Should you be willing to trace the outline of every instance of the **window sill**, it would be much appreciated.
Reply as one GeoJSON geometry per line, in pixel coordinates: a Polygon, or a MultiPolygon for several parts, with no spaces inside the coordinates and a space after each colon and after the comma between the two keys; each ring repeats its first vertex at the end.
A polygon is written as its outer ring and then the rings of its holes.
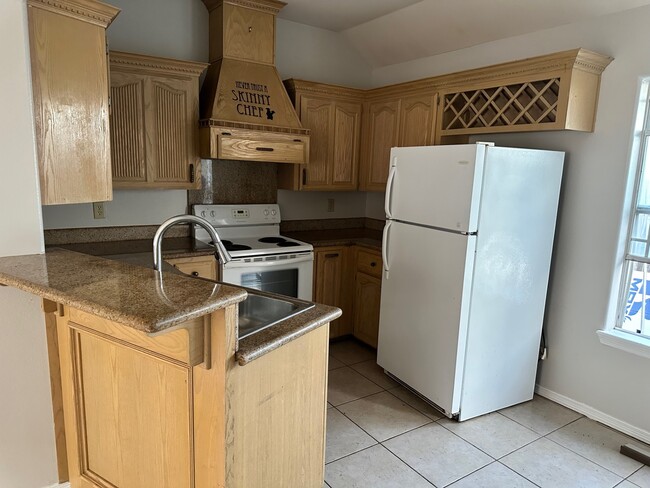
{"type": "Polygon", "coordinates": [[[609,329],[607,330],[598,330],[597,333],[601,343],[643,357],[650,358],[650,339],[636,336],[634,334],[621,331],[614,329],[609,329]]]}

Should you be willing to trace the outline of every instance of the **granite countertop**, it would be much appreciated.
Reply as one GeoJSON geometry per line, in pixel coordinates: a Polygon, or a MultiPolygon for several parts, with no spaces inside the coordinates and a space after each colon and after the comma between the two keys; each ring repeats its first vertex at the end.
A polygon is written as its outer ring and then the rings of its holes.
{"type": "MultiPolygon", "coordinates": [[[[55,302],[61,303],[147,333],[158,333],[192,319],[245,300],[248,294],[244,289],[214,281],[189,277],[175,272],[161,274],[138,261],[123,262],[52,247],[42,254],[0,258],[0,284],[11,286],[55,302]]],[[[342,311],[338,308],[317,304],[304,312],[238,341],[236,359],[240,365],[244,365],[339,317],[342,311]]],[[[110,247],[109,253],[126,249],[110,247]]]]}
{"type": "MultiPolygon", "coordinates": [[[[129,240],[67,244],[52,246],[47,246],[47,248],[61,248],[73,251],[96,256],[121,255],[135,253],[153,253],[153,247],[152,239],[139,239],[135,240],[129,240]]],[[[206,244],[191,237],[178,237],[174,238],[166,238],[162,240],[163,258],[169,258],[214,255],[215,251],[214,248],[206,244]]]]}
{"type": "Polygon", "coordinates": [[[244,300],[247,295],[246,291],[237,287],[199,280],[173,273],[159,273],[149,268],[131,265],[62,249],[51,249],[42,254],[0,258],[0,283],[38,295],[49,300],[71,306],[100,317],[115,321],[146,333],[156,333],[244,300]]]}
{"type": "Polygon", "coordinates": [[[359,245],[371,248],[375,250],[381,250],[381,241],[382,231],[365,228],[344,228],[340,229],[319,230],[297,231],[292,231],[282,232],[285,236],[310,243],[315,247],[334,246],[359,245]]]}
{"type": "Polygon", "coordinates": [[[297,315],[266,329],[260,331],[239,341],[236,359],[241,366],[245,365],[269,352],[278,348],[319,327],[341,316],[342,312],[339,308],[319,304],[315,304],[315,306],[297,315]]]}

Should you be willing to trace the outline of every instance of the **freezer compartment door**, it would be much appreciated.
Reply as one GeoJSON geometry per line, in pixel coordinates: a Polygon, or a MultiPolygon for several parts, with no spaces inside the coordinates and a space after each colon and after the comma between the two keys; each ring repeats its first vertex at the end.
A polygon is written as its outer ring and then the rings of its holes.
{"type": "Polygon", "coordinates": [[[477,228],[479,206],[486,146],[482,144],[393,148],[391,152],[391,166],[387,186],[385,208],[388,218],[421,225],[466,232],[475,232],[477,228]]]}
{"type": "Polygon", "coordinates": [[[378,349],[378,364],[386,370],[445,410],[450,415],[457,413],[460,405],[460,389],[463,371],[471,282],[476,240],[476,236],[467,236],[393,221],[389,221],[386,229],[384,270],[382,284],[378,349]]]}

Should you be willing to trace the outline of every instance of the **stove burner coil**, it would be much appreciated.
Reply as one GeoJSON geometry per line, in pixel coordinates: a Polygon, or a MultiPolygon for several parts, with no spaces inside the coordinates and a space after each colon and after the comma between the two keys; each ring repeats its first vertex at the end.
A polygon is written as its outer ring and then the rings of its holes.
{"type": "Polygon", "coordinates": [[[264,237],[257,240],[262,243],[275,243],[279,244],[282,243],[287,242],[285,238],[279,237],[264,237]]]}

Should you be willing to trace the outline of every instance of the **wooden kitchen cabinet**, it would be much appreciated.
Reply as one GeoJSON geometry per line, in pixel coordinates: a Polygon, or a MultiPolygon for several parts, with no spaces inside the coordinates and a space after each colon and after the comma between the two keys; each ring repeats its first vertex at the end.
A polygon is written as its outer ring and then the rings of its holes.
{"type": "Polygon", "coordinates": [[[368,104],[365,111],[364,132],[362,151],[362,170],[360,178],[360,189],[364,191],[384,191],[389,171],[390,148],[397,146],[399,142],[399,126],[401,101],[396,99],[374,101],[368,104]]]}
{"type": "Polygon", "coordinates": [[[41,201],[42,205],[79,203],[112,200],[110,152],[108,68],[105,30],[119,12],[118,8],[93,0],[76,1],[66,0],[28,0],[28,13],[36,144],[40,179],[41,201]]]}
{"type": "Polygon", "coordinates": [[[400,105],[400,117],[398,146],[403,147],[432,145],[434,141],[435,122],[437,103],[437,94],[427,93],[420,95],[416,95],[403,98],[400,105]]]}
{"type": "Polygon", "coordinates": [[[334,338],[352,334],[353,330],[353,292],[352,285],[354,278],[354,254],[352,248],[347,246],[334,246],[330,247],[317,247],[314,251],[314,302],[335,306],[341,309],[343,313],[341,317],[330,324],[330,338],[334,338]]]}
{"type": "Polygon", "coordinates": [[[187,257],[166,259],[165,261],[173,266],[183,273],[196,277],[200,277],[213,280],[218,280],[218,272],[217,261],[214,255],[209,255],[207,256],[187,257]]]}
{"type": "Polygon", "coordinates": [[[358,271],[355,278],[355,287],[354,300],[355,304],[354,313],[354,336],[371,346],[376,348],[378,343],[378,335],[380,308],[381,290],[381,279],[366,274],[358,271]]]}
{"type": "Polygon", "coordinates": [[[380,253],[364,247],[355,246],[356,262],[356,271],[354,281],[354,327],[353,332],[355,337],[373,347],[377,348],[381,294],[382,260],[380,253]]]}
{"type": "Polygon", "coordinates": [[[362,100],[359,94],[360,90],[346,89],[330,85],[312,83],[292,79],[284,82],[299,114],[303,127],[310,130],[310,153],[309,164],[293,167],[283,166],[279,168],[279,188],[297,190],[348,191],[357,189],[358,181],[362,107],[362,100]]]}
{"type": "MultiPolygon", "coordinates": [[[[313,300],[316,302],[341,308],[343,310],[342,302],[344,301],[344,279],[347,257],[347,248],[343,246],[337,246],[335,247],[328,247],[316,248],[314,251],[314,265],[313,300]]],[[[341,331],[342,317],[330,323],[330,338],[337,337],[343,335],[341,331]]]]}
{"type": "Polygon", "coordinates": [[[111,148],[113,183],[115,188],[161,188],[192,189],[200,186],[198,136],[199,96],[199,77],[208,65],[203,63],[190,62],[112,51],[110,55],[111,125],[111,148]]]}

